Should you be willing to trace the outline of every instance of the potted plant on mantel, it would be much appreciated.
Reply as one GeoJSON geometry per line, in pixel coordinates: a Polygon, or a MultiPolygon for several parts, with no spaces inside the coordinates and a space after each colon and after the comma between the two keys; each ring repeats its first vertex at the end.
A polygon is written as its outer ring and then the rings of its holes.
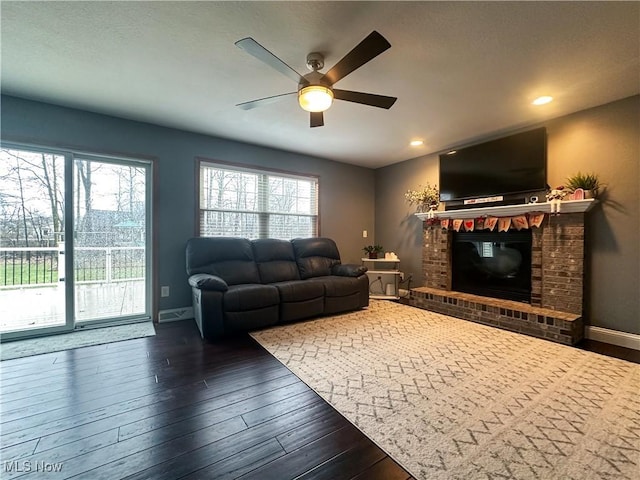
{"type": "Polygon", "coordinates": [[[363,248],[363,251],[367,254],[369,259],[377,259],[378,257],[378,253],[380,253],[384,251],[383,247],[380,245],[368,245],[363,248]]]}
{"type": "Polygon", "coordinates": [[[576,189],[580,188],[584,190],[584,198],[597,198],[599,190],[602,186],[599,181],[598,175],[594,173],[583,174],[579,172],[567,178],[566,182],[566,186],[572,194],[576,189]]]}
{"type": "Polygon", "coordinates": [[[430,210],[435,210],[439,204],[439,191],[437,186],[431,185],[427,182],[426,186],[419,185],[418,190],[408,190],[405,194],[405,198],[408,203],[412,205],[417,205],[417,212],[426,212],[430,210]]]}

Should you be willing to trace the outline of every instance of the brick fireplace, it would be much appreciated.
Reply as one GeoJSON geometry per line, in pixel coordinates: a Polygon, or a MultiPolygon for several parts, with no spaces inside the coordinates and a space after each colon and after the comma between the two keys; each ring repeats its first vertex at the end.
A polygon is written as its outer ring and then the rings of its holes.
{"type": "MultiPolygon", "coordinates": [[[[549,204],[535,205],[535,211],[547,213],[541,226],[531,228],[531,293],[528,301],[513,301],[461,292],[452,291],[452,241],[454,233],[451,229],[445,230],[438,225],[423,224],[423,272],[424,287],[413,288],[402,302],[413,306],[566,344],[573,345],[581,341],[584,335],[583,312],[583,302],[585,270],[584,227],[585,212],[593,205],[594,200],[563,202],[561,214],[548,214],[549,204]]],[[[518,215],[534,211],[531,204],[507,207],[492,207],[459,211],[438,212],[438,218],[475,218],[488,215],[497,216],[518,215]]],[[[425,215],[417,214],[424,219],[425,215]]]]}

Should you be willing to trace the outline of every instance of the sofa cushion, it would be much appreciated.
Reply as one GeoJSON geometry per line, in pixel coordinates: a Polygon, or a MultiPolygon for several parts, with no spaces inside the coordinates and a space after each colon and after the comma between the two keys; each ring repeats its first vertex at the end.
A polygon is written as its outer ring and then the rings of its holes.
{"type": "Polygon", "coordinates": [[[260,279],[257,266],[254,260],[251,243],[248,239],[225,237],[197,237],[191,239],[187,242],[186,253],[187,273],[191,275],[202,273],[219,276],[229,285],[260,283],[260,279]]]}
{"type": "Polygon", "coordinates": [[[271,306],[278,305],[280,300],[277,288],[271,285],[253,284],[242,284],[232,286],[225,292],[223,300],[223,310],[226,312],[236,312],[253,310],[271,306]]]}
{"type": "Polygon", "coordinates": [[[311,299],[299,302],[284,302],[280,304],[279,319],[279,323],[287,323],[317,316],[324,314],[325,310],[325,297],[319,297],[317,298],[311,299]]]}
{"type": "Polygon", "coordinates": [[[361,283],[357,277],[324,276],[326,277],[315,277],[309,280],[309,282],[320,283],[324,286],[326,297],[341,297],[359,293],[361,290],[361,283]]]}
{"type": "Polygon", "coordinates": [[[300,279],[294,253],[293,246],[290,241],[275,239],[258,239],[251,242],[252,244],[254,256],[262,283],[269,284],[273,283],[300,279]]]}
{"type": "Polygon", "coordinates": [[[292,281],[275,283],[274,285],[279,291],[281,302],[299,302],[323,297],[325,292],[324,285],[320,282],[314,282],[298,280],[296,281],[292,281]]]}
{"type": "Polygon", "coordinates": [[[332,239],[319,237],[317,238],[301,238],[292,240],[300,277],[302,279],[331,275],[331,271],[334,266],[340,264],[340,256],[336,244],[332,239]]]}

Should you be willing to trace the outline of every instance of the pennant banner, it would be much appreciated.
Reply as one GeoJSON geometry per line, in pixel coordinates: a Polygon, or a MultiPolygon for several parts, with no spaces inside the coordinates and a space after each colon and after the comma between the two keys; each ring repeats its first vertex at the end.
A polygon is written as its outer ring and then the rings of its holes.
{"type": "Polygon", "coordinates": [[[526,215],[520,215],[512,218],[512,223],[517,230],[527,229],[530,227],[529,226],[526,215]]]}
{"type": "Polygon", "coordinates": [[[475,223],[473,219],[466,219],[468,220],[464,220],[464,225],[465,231],[470,232],[474,231],[474,229],[475,223]]]}
{"type": "Polygon", "coordinates": [[[498,221],[498,231],[501,232],[507,232],[509,229],[511,225],[511,217],[500,217],[498,221]]]}
{"type": "Polygon", "coordinates": [[[493,231],[498,221],[498,217],[487,217],[484,222],[485,228],[491,231],[493,231]]]}
{"type": "Polygon", "coordinates": [[[425,222],[429,225],[439,225],[444,230],[452,229],[457,232],[462,231],[471,232],[481,230],[495,231],[497,225],[497,232],[506,232],[511,228],[518,230],[528,229],[534,227],[538,228],[542,225],[545,215],[543,212],[532,212],[526,214],[518,215],[511,217],[494,217],[490,216],[471,219],[453,219],[449,218],[443,219],[438,219],[437,217],[426,219],[425,222]]]}
{"type": "Polygon", "coordinates": [[[530,213],[529,216],[529,223],[530,227],[534,227],[539,228],[541,225],[543,221],[544,217],[544,213],[530,213]]]}

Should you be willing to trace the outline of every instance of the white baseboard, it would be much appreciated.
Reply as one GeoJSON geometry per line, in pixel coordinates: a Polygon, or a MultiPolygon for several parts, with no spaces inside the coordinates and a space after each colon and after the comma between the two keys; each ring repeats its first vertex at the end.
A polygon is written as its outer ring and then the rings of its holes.
{"type": "Polygon", "coordinates": [[[163,323],[188,319],[194,319],[194,311],[192,306],[187,307],[177,308],[174,309],[160,310],[158,314],[158,323],[163,323]]]}
{"type": "Polygon", "coordinates": [[[585,330],[586,338],[593,340],[615,345],[633,349],[640,350],[640,335],[608,329],[600,327],[591,326],[587,326],[585,330]]]}

